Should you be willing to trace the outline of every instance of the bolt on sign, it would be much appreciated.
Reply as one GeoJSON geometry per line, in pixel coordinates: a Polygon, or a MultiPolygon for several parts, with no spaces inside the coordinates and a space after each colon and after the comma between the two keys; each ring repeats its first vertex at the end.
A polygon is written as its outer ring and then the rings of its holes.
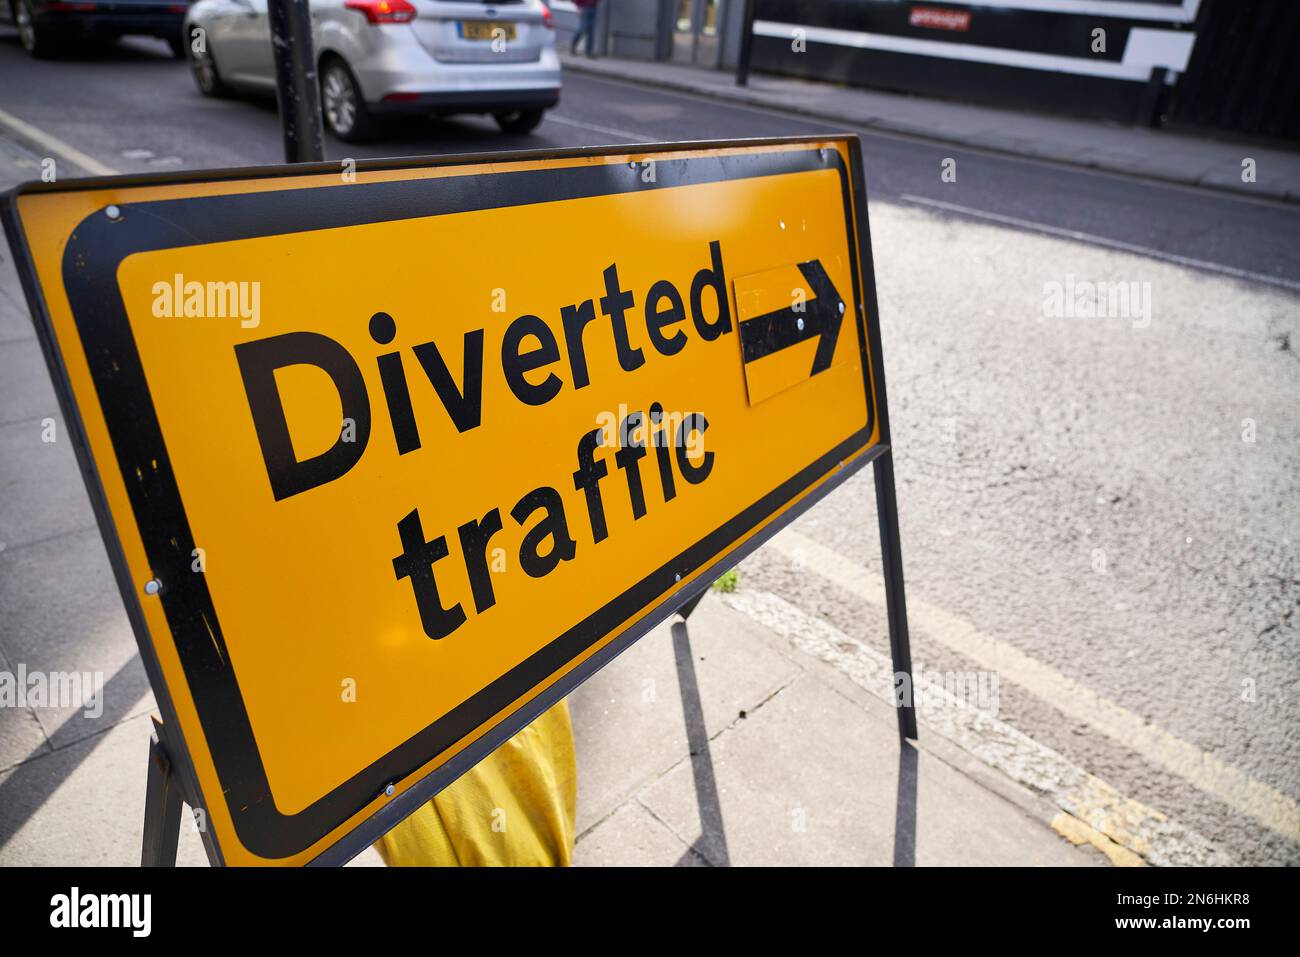
{"type": "Polygon", "coordinates": [[[346,182],[333,164],[28,185],[8,196],[4,219],[154,691],[187,801],[205,812],[208,855],[225,864],[339,863],[357,853],[882,450],[878,336],[859,142],[842,137],[361,162],[346,182]]]}

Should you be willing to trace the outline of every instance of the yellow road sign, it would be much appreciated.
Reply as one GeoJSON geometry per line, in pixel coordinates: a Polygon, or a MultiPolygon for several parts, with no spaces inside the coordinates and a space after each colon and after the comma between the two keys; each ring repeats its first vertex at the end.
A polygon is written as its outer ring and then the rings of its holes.
{"type": "Polygon", "coordinates": [[[697,593],[717,575],[884,448],[876,391],[879,375],[865,203],[857,138],[827,138],[365,163],[27,186],[10,196],[5,219],[126,602],[192,800],[206,812],[210,856],[226,864],[336,862],[356,852],[697,593]]]}

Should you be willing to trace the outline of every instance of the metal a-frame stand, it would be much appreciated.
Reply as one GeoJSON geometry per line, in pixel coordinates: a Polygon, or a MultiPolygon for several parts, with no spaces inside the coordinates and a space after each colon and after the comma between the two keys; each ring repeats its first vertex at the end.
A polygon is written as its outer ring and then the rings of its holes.
{"type": "Polygon", "coordinates": [[[177,854],[182,807],[186,802],[179,777],[174,773],[165,743],[166,739],[162,722],[156,715],[152,717],[154,729],[150,739],[141,863],[142,867],[164,867],[175,866],[177,854]]]}
{"type": "MultiPolygon", "coordinates": [[[[914,703],[913,680],[898,518],[892,450],[888,445],[889,426],[882,386],[881,415],[881,435],[884,449],[873,463],[886,596],[887,616],[893,667],[894,702],[898,715],[899,736],[901,740],[915,740],[918,736],[914,703]],[[899,676],[907,676],[901,682],[899,676]]],[[[683,605],[677,612],[684,621],[688,619],[708,590],[708,585],[683,605]]]]}
{"type": "MultiPolygon", "coordinates": [[[[916,755],[907,741],[917,739],[913,686],[892,458],[892,449],[886,446],[873,462],[886,591],[887,615],[894,673],[892,677],[900,740],[900,761],[916,755]]],[[[713,862],[727,866],[729,859],[715,774],[696,681],[688,631],[688,620],[711,586],[706,585],[676,611],[681,620],[673,622],[672,635],[678,662],[678,673],[702,833],[699,841],[687,853],[707,854],[713,862]]],[[[888,435],[888,423],[882,402],[882,437],[888,435]]]]}
{"type": "MultiPolygon", "coordinates": [[[[887,616],[894,675],[894,703],[897,711],[900,739],[915,740],[918,736],[914,704],[915,700],[903,571],[893,464],[891,446],[873,464],[886,596],[887,616]],[[900,685],[899,675],[906,675],[906,686],[900,685]]],[[[888,436],[888,419],[884,406],[882,385],[882,436],[888,436]]]]}

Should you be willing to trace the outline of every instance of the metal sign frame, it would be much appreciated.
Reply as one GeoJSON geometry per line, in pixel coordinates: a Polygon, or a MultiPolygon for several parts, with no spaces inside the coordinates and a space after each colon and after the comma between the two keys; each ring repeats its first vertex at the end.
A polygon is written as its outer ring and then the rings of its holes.
{"type": "MultiPolygon", "coordinates": [[[[869,417],[864,439],[860,432],[807,467],[766,498],[772,500],[768,511],[759,510],[726,535],[723,531],[741,519],[739,515],[710,533],[705,530],[678,560],[698,551],[699,561],[666,565],[649,578],[608,602],[606,607],[636,592],[652,599],[665,593],[664,574],[671,584],[674,568],[689,570],[678,577],[681,587],[669,591],[663,600],[633,604],[642,616],[619,633],[617,625],[628,618],[616,616],[613,626],[573,649],[537,681],[545,680],[591,645],[617,631],[608,643],[455,754],[452,758],[395,797],[335,841],[310,862],[319,865],[341,865],[361,851],[588,678],[634,642],[675,613],[690,610],[715,579],[781,530],[870,462],[875,466],[876,490],[886,588],[889,628],[895,673],[911,674],[890,434],[874,275],[860,143],[855,135],[818,136],[658,144],[619,145],[606,147],[406,158],[394,160],[357,161],[357,173],[433,167],[614,156],[651,157],[657,153],[789,145],[802,147],[806,156],[819,156],[823,165],[829,165],[831,151],[843,177],[847,238],[855,261],[850,263],[860,310],[854,318],[858,324],[861,348],[868,354],[863,370],[869,409],[873,406],[879,441],[871,446],[872,423],[869,417]],[[830,142],[845,143],[850,160],[844,169],[838,151],[809,150],[807,145],[830,142]],[[714,537],[723,542],[721,549],[709,545],[714,537]],[[737,534],[747,536],[736,545],[737,534]]],[[[0,204],[0,212],[47,363],[124,604],[163,718],[155,748],[161,750],[162,763],[178,783],[187,803],[199,808],[202,798],[197,773],[179,730],[180,724],[142,611],[140,585],[132,578],[72,389],[72,385],[41,289],[32,253],[27,244],[18,211],[19,196],[39,192],[85,191],[138,186],[158,186],[254,179],[271,175],[288,181],[295,177],[338,173],[337,163],[313,163],[282,167],[271,167],[86,179],[56,184],[25,184],[6,194],[0,204]]],[[[174,536],[179,528],[189,533],[158,423],[131,419],[129,435],[124,430],[123,410],[109,408],[116,399],[95,381],[120,467],[125,471],[135,459],[123,449],[135,444],[135,455],[152,455],[161,463],[162,487],[151,490],[150,508],[154,515],[144,515],[134,500],[135,521],[146,546],[160,535],[174,536]],[[165,483],[170,481],[174,497],[170,501],[165,483]]],[[[123,257],[141,249],[162,248],[245,237],[248,209],[277,201],[275,191],[219,197],[220,209],[206,219],[207,238],[171,244],[167,224],[147,223],[125,247],[117,241],[129,235],[127,231],[112,232],[114,223],[83,223],[83,229],[68,242],[94,250],[98,258],[106,245],[117,247],[107,267],[110,278],[123,257]],[[248,208],[240,212],[241,197],[248,208]]],[[[277,855],[283,822],[291,819],[270,808],[275,817],[263,819],[255,843],[250,843],[246,832],[238,827],[239,819],[232,813],[241,844],[252,853],[269,857],[291,855],[319,840],[375,799],[375,782],[362,779],[361,772],[326,798],[353,785],[337,802],[356,805],[347,814],[297,848],[289,847],[284,855],[277,855]]],[[[193,583],[163,590],[162,600],[176,604],[167,615],[172,637],[180,650],[183,640],[174,622],[197,608],[196,602],[211,601],[201,576],[191,576],[193,583]]],[[[112,313],[113,304],[97,304],[91,312],[97,318],[96,334],[125,336],[125,346],[138,364],[127,317],[112,313]],[[120,329],[112,326],[120,318],[120,329]]],[[[347,193],[351,217],[364,210],[362,222],[382,222],[391,219],[436,214],[426,210],[389,216],[394,203],[357,204],[355,192],[347,193]]],[[[228,688],[207,701],[207,708],[221,708],[223,726],[248,724],[235,683],[233,699],[228,688]],[[238,704],[240,711],[234,716],[228,710],[238,704]]],[[[190,667],[184,669],[195,705],[199,710],[209,751],[223,783],[222,763],[207,720],[203,720],[200,699],[190,667]]],[[[910,696],[897,698],[900,736],[916,738],[915,717],[910,696]]],[[[329,220],[331,203],[323,202],[318,223],[295,223],[291,230],[274,221],[263,233],[300,232],[323,227],[329,220]]],[[[436,747],[406,756],[411,768],[405,775],[415,773],[444,749],[436,747]]],[[[463,704],[438,721],[451,718],[449,735],[461,728],[458,740],[482,725],[455,718],[463,704]]],[[[202,833],[211,863],[220,864],[225,858],[210,827],[202,833]]],[[[73,282],[65,265],[64,280],[79,331],[84,331],[73,282]]],[[[608,195],[611,191],[600,175],[613,164],[588,168],[594,176],[596,192],[577,195],[608,195]]],[[[661,168],[659,189],[671,188],[674,175],[671,168],[661,168]]],[[[344,190],[377,189],[399,185],[398,183],[343,186],[344,190]]],[[[518,206],[564,198],[562,194],[538,199],[535,195],[517,202],[518,206]]],[[[123,399],[124,407],[139,411],[139,393],[123,399]]],[[[163,821],[164,843],[174,842],[175,829],[163,821]]],[[[265,799],[255,790],[238,796],[240,801],[265,799]]],[[[106,266],[98,261],[89,269],[102,279],[106,266]]],[[[150,824],[146,822],[147,844],[157,844],[157,835],[149,836],[150,824]]],[[[164,200],[170,203],[213,202],[196,199],[164,200]]],[[[189,561],[188,543],[182,549],[172,549],[189,561]]],[[[385,767],[384,776],[391,780],[402,780],[385,767]]],[[[766,157],[791,155],[784,153],[755,153],[766,157]]],[[[128,389],[115,379],[114,389],[128,389]]],[[[93,283],[83,287],[82,293],[97,286],[93,283]]],[[[559,635],[543,651],[559,643],[559,635]]],[[[114,362],[128,352],[117,351],[114,362]]],[[[292,837],[290,843],[301,843],[301,837],[292,837]]],[[[150,800],[151,807],[166,803],[150,800]]],[[[258,216],[265,219],[268,214],[261,209],[258,216]]],[[[751,512],[764,500],[744,511],[751,512]]]]}

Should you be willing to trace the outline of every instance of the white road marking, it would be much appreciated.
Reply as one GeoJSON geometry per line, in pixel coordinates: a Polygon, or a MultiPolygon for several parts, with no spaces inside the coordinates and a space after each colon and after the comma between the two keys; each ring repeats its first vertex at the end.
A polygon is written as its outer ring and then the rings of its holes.
{"type": "MultiPolygon", "coordinates": [[[[947,691],[941,684],[918,674],[914,693],[918,714],[927,729],[947,738],[992,768],[997,769],[1148,863],[1163,866],[1230,865],[1233,861],[1201,835],[1170,820],[1167,815],[1123,796],[1118,790],[986,711],[947,691]]],[[[894,702],[892,664],[886,655],[869,648],[830,625],[771,593],[742,588],[719,596],[722,601],[794,644],[801,652],[830,664],[860,687],[890,703],[894,702]]]]}
{"type": "Polygon", "coordinates": [[[1177,67],[1167,60],[1156,64],[1134,62],[1129,55],[1133,43],[1128,43],[1122,60],[1045,53],[1002,46],[986,46],[971,42],[957,43],[935,39],[757,19],[753,24],[753,35],[790,42],[797,37],[815,43],[880,52],[1011,67],[1048,73],[1061,73],[1140,82],[1149,76],[1152,65],[1177,67]]]}
{"type": "Polygon", "coordinates": [[[116,175],[119,171],[106,165],[58,138],[1,109],[0,111],[0,124],[9,128],[23,138],[42,147],[58,157],[68,160],[92,176],[105,176],[116,175]]]}
{"type": "MultiPolygon", "coordinates": [[[[915,592],[908,596],[908,616],[914,628],[1031,693],[1067,715],[1081,721],[1125,747],[1192,784],[1196,788],[1294,842],[1300,843],[1300,808],[1297,801],[1235,767],[1181,739],[1003,641],[979,631],[973,624],[923,600],[915,592]]],[[[872,605],[885,608],[884,584],[880,576],[791,528],[774,537],[767,547],[872,605]]]]}
{"type": "Polygon", "coordinates": [[[659,137],[650,134],[623,130],[580,121],[551,112],[546,115],[547,120],[578,128],[622,138],[624,142],[656,142],[659,137]]]}
{"type": "Polygon", "coordinates": [[[900,199],[913,204],[922,205],[998,223],[1122,251],[1135,253],[1179,265],[1277,286],[1300,293],[1300,282],[1165,252],[1154,248],[1107,238],[1093,234],[1054,226],[910,194],[901,194],[900,199]]]}

